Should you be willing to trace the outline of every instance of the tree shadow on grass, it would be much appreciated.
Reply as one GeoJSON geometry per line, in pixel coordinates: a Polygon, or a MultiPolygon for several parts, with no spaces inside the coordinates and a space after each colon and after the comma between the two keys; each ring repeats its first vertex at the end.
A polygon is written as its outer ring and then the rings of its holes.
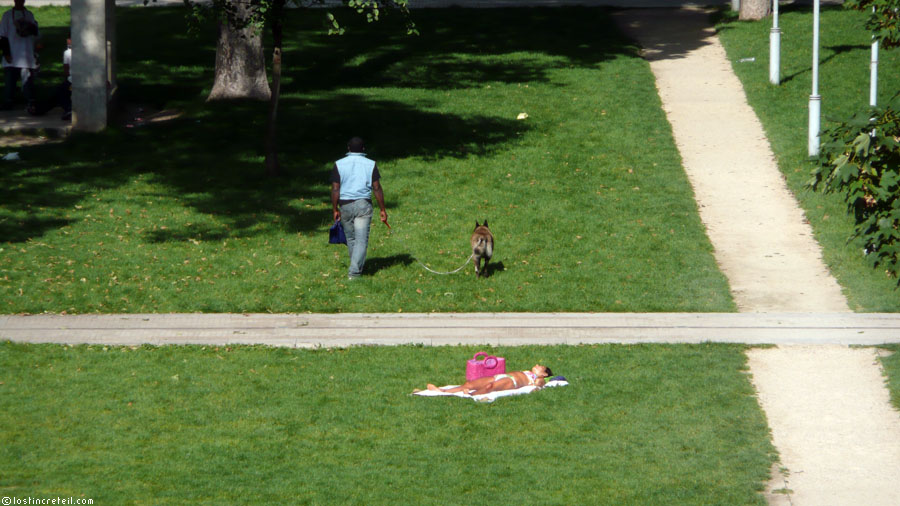
{"type": "Polygon", "coordinates": [[[484,82],[518,83],[550,80],[550,72],[562,67],[592,67],[622,55],[634,56],[635,48],[619,39],[605,9],[569,8],[561,9],[499,9],[415,11],[422,37],[401,36],[395,19],[366,26],[352,26],[348,37],[326,37],[321,26],[320,11],[292,11],[285,57],[285,84],[279,113],[279,155],[285,175],[275,180],[262,177],[266,103],[243,101],[209,104],[202,102],[212,79],[215,42],[212,24],[195,40],[183,33],[183,9],[117,10],[121,100],[184,109],[188,114],[168,123],[129,129],[113,127],[100,134],[74,136],[60,145],[23,148],[23,165],[0,175],[0,241],[23,242],[83,218],[76,208],[97,193],[127,185],[140,176],[182,205],[215,217],[216,225],[173,226],[144,234],[147,241],[218,240],[229,237],[250,237],[273,229],[289,233],[317,230],[330,221],[328,185],[332,161],[344,155],[347,138],[357,134],[367,139],[371,155],[389,171],[390,161],[407,157],[434,159],[490,154],[529,129],[526,123],[479,113],[449,114],[428,111],[429,104],[375,99],[347,87],[450,89],[482,86],[484,82]]]}
{"type": "MultiPolygon", "coordinates": [[[[305,125],[282,129],[279,155],[285,175],[273,179],[262,176],[261,119],[240,125],[234,123],[236,108],[247,107],[246,117],[251,118],[257,105],[252,103],[212,105],[198,126],[195,119],[164,126],[164,133],[147,129],[139,134],[148,139],[155,137],[166,146],[166,163],[162,167],[144,169],[153,172],[154,180],[170,188],[183,204],[203,214],[215,215],[226,226],[216,230],[181,230],[174,228],[153,232],[152,241],[180,240],[186,237],[219,239],[229,236],[248,237],[272,228],[287,232],[318,230],[331,219],[330,209],[317,205],[330,202],[329,179],[334,160],[343,156],[349,135],[360,135],[373,147],[371,157],[381,163],[386,191],[390,192],[390,162],[397,158],[415,156],[425,158],[467,156],[458,150],[459,143],[475,146],[485,154],[525,130],[522,122],[480,116],[466,117],[426,112],[405,104],[350,95],[339,95],[310,101],[287,97],[283,103],[287,117],[305,125]],[[230,131],[222,131],[217,125],[230,124],[230,131]],[[320,209],[306,209],[307,204],[320,209]]],[[[395,203],[388,199],[389,208],[395,203]]]]}
{"type": "Polygon", "coordinates": [[[457,89],[483,86],[490,82],[514,83],[548,82],[553,69],[574,66],[591,66],[622,56],[637,56],[636,48],[619,37],[618,32],[606,9],[578,7],[559,8],[437,9],[416,10],[412,14],[420,35],[412,37],[403,35],[402,21],[396,17],[369,26],[348,9],[335,13],[346,20],[348,31],[337,43],[329,45],[327,58],[316,47],[323,47],[335,37],[324,39],[321,33],[312,33],[307,47],[294,44],[286,47],[285,61],[303,70],[309,79],[284,83],[286,93],[332,89],[336,86],[366,86],[383,87],[396,86],[431,89],[457,89]]]}
{"type": "Polygon", "coordinates": [[[287,97],[283,102],[288,120],[304,125],[282,129],[279,155],[285,175],[276,179],[262,176],[262,141],[263,117],[256,102],[233,102],[208,105],[202,115],[134,129],[112,129],[102,134],[77,136],[60,145],[29,148],[19,170],[0,173],[0,235],[4,241],[21,242],[70,223],[68,218],[87,194],[125,185],[139,176],[163,188],[166,195],[204,215],[214,215],[218,226],[194,225],[188,228],[173,226],[144,233],[147,241],[219,240],[229,237],[251,237],[274,229],[289,233],[317,230],[330,219],[330,211],[317,204],[330,202],[328,182],[333,161],[343,156],[349,135],[362,135],[373,148],[372,157],[383,164],[386,190],[390,192],[390,162],[397,158],[415,156],[427,159],[466,156],[474,152],[485,154],[522,133],[527,127],[521,122],[478,115],[467,117],[422,111],[406,104],[351,95],[340,95],[310,101],[287,97]],[[461,153],[460,144],[474,147],[461,153]]]}
{"type": "MultiPolygon", "coordinates": [[[[74,215],[90,193],[119,186],[127,182],[129,175],[127,170],[120,170],[103,146],[96,143],[97,136],[85,135],[74,135],[64,143],[40,146],[29,146],[17,148],[22,161],[4,167],[0,174],[0,242],[22,242],[42,235],[47,232],[67,225],[80,218],[74,215]]],[[[104,135],[108,140],[116,135],[104,135]]]]}

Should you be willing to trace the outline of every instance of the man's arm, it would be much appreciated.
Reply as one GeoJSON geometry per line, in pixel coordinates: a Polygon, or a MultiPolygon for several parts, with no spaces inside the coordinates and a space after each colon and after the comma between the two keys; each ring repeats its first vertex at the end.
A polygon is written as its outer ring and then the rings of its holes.
{"type": "Polygon", "coordinates": [[[341,214],[339,209],[338,204],[340,193],[340,183],[332,182],[331,194],[331,198],[333,210],[333,220],[341,220],[341,214]]]}
{"type": "Polygon", "coordinates": [[[373,184],[373,193],[380,208],[380,218],[383,223],[390,228],[390,226],[388,223],[388,219],[385,206],[383,191],[380,181],[374,181],[373,184]]]}

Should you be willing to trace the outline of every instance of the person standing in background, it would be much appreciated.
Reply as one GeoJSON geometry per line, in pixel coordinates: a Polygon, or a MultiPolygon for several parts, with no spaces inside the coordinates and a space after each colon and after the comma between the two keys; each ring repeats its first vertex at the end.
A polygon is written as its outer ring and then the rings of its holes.
{"type": "Polygon", "coordinates": [[[0,108],[7,110],[12,108],[17,81],[21,79],[23,94],[30,112],[34,112],[35,107],[34,86],[34,80],[38,66],[35,52],[40,49],[37,42],[40,35],[37,22],[32,13],[25,8],[25,0],[14,0],[14,7],[4,13],[0,20],[0,46],[3,50],[2,65],[4,72],[4,96],[0,108]]]}

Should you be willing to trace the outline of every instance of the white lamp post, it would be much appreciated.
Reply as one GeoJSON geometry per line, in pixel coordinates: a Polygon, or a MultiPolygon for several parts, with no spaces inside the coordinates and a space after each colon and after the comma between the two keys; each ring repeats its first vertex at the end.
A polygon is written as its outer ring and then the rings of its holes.
{"type": "Polygon", "coordinates": [[[778,85],[780,82],[780,45],[781,31],[778,25],[779,5],[779,0],[773,0],[773,25],[770,32],[770,56],[769,79],[772,84],[778,85]]]}
{"type": "Polygon", "coordinates": [[[819,141],[821,105],[821,97],[818,93],[819,35],[819,24],[820,4],[819,0],[814,0],[813,25],[813,47],[812,70],[812,92],[810,96],[809,107],[809,112],[808,153],[810,157],[819,155],[819,141]]]}
{"type": "MultiPolygon", "coordinates": [[[[879,44],[877,40],[875,40],[873,34],[873,40],[871,50],[870,77],[870,106],[875,107],[877,104],[877,90],[878,68],[878,56],[879,44]]],[[[873,6],[873,13],[875,8],[873,6]]]]}

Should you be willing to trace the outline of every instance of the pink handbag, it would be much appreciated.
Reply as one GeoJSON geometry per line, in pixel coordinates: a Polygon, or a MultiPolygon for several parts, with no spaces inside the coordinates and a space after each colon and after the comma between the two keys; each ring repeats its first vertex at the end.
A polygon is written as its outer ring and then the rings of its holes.
{"type": "Polygon", "coordinates": [[[505,373],[505,359],[501,357],[490,356],[485,352],[477,352],[472,359],[467,361],[466,372],[466,380],[468,381],[483,377],[496,375],[505,373]],[[479,361],[479,355],[483,355],[484,359],[479,361]]]}

